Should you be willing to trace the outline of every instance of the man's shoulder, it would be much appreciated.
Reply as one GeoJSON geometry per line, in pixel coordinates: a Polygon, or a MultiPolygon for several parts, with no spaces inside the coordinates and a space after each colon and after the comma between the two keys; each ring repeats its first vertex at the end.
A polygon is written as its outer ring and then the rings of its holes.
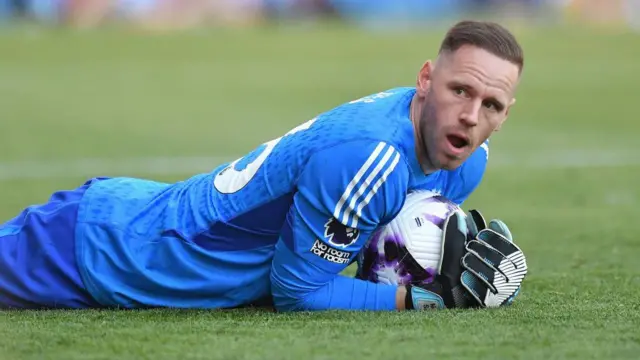
{"type": "MultiPolygon", "coordinates": [[[[368,169],[372,171],[377,167],[376,172],[388,166],[392,169],[396,168],[408,168],[407,162],[400,146],[396,143],[382,139],[365,138],[363,139],[352,139],[342,142],[320,149],[315,156],[324,159],[328,168],[334,167],[337,168],[357,170],[355,168],[368,169]]],[[[363,172],[362,176],[368,175],[363,172]]]]}
{"type": "Polygon", "coordinates": [[[331,147],[350,142],[368,142],[376,144],[381,141],[394,145],[400,145],[406,135],[406,131],[412,128],[408,115],[409,105],[415,89],[411,88],[395,88],[369,95],[350,101],[317,116],[317,120],[310,129],[309,135],[323,148],[331,147]]]}
{"type": "Polygon", "coordinates": [[[402,98],[409,96],[412,97],[415,92],[415,87],[395,87],[389,89],[373,93],[367,95],[350,101],[344,104],[354,105],[352,104],[367,104],[392,105],[394,100],[397,101],[402,101],[402,98]]]}
{"type": "Polygon", "coordinates": [[[415,88],[411,87],[395,87],[348,100],[330,109],[322,114],[322,116],[343,117],[341,118],[357,117],[363,114],[373,115],[379,117],[387,116],[395,111],[402,110],[403,106],[407,106],[415,93],[415,88]]]}

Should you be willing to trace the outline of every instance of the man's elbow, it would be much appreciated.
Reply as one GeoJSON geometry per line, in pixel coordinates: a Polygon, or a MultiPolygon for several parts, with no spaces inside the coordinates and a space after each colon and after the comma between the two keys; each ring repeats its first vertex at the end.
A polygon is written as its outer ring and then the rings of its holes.
{"type": "Polygon", "coordinates": [[[271,293],[275,309],[279,312],[285,312],[302,311],[306,310],[304,293],[295,287],[288,285],[272,273],[271,278],[271,293]]]}

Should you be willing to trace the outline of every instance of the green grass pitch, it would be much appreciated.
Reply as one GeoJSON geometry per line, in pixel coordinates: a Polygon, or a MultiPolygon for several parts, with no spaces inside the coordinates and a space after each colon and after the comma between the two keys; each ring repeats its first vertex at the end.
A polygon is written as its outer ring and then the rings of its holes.
{"type": "MultiPolygon", "coordinates": [[[[638,75],[640,71],[640,36],[575,29],[542,30],[517,30],[526,51],[526,65],[518,101],[502,131],[493,138],[487,177],[464,208],[478,207],[489,217],[502,217],[512,228],[516,240],[527,253],[531,272],[514,307],[488,311],[447,311],[423,313],[353,313],[345,312],[282,314],[254,311],[66,311],[0,312],[0,359],[258,359],[314,359],[467,358],[478,359],[635,358],[640,350],[640,238],[640,140],[638,75]]],[[[188,166],[157,171],[170,157],[232,158],[337,104],[395,86],[413,85],[417,70],[425,59],[434,56],[442,30],[423,30],[410,33],[368,33],[342,28],[274,28],[259,30],[190,32],[157,37],[114,30],[80,33],[23,29],[0,32],[0,218],[7,219],[29,204],[42,202],[55,189],[76,187],[90,175],[131,175],[173,182],[192,175],[188,166]],[[141,166],[118,167],[131,159],[159,158],[160,165],[141,162],[141,166]],[[75,163],[71,170],[55,173],[55,167],[75,163]],[[101,173],[99,164],[109,164],[109,173],[101,173]]]]}

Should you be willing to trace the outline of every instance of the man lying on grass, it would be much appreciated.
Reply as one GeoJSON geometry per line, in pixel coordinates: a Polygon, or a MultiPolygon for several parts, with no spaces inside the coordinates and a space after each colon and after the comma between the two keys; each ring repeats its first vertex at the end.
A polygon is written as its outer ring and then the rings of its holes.
{"type": "Polygon", "coordinates": [[[521,279],[505,287],[500,265],[514,256],[524,258],[518,247],[496,248],[510,235],[503,223],[493,222],[492,239],[467,238],[467,223],[457,211],[447,219],[440,273],[430,284],[398,286],[342,276],[341,271],[354,261],[373,232],[391,222],[403,208],[408,192],[432,189],[459,206],[479,186],[488,158],[488,139],[507,119],[523,65],[522,49],[511,33],[495,23],[467,21],[458,23],[447,32],[435,61],[427,61],[420,69],[415,87],[395,88],[343,104],[304,123],[279,138],[264,143],[240,159],[173,184],[130,178],[94,178],[76,189],[55,192],[46,203],[28,207],[17,216],[0,226],[0,306],[6,308],[89,308],[120,307],[227,308],[266,302],[280,311],[346,309],[376,311],[450,307],[492,306],[489,293],[505,301],[515,295],[521,279]]]}

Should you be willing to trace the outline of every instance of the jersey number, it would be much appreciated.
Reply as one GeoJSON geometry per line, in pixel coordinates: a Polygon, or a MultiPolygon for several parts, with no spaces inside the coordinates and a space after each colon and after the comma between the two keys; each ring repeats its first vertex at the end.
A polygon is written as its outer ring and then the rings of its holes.
{"type": "Polygon", "coordinates": [[[286,133],[284,136],[275,139],[263,144],[253,152],[259,152],[259,154],[252,153],[246,156],[257,156],[253,160],[242,169],[239,170],[235,167],[246,157],[240,158],[232,162],[224,169],[218,173],[214,180],[214,185],[217,191],[221,193],[230,194],[237,192],[247,185],[252,179],[278,143],[285,137],[307,129],[315,122],[316,117],[300,125],[286,133]]]}

